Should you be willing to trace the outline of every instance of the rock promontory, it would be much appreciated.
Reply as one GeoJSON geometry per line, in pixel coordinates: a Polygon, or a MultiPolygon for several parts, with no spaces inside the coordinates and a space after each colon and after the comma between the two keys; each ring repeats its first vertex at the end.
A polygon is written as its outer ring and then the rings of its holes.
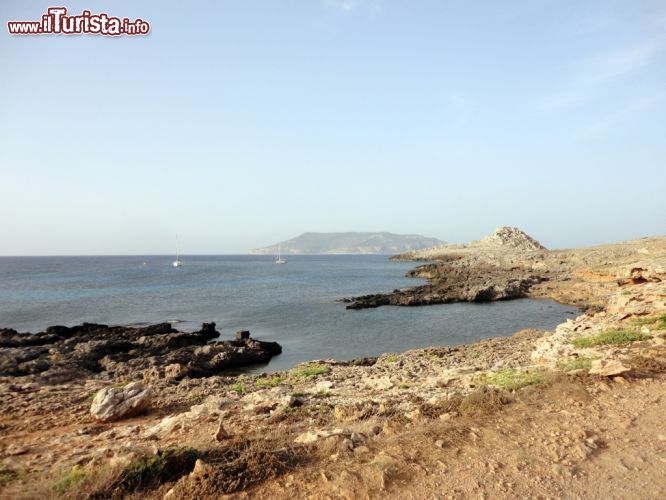
{"type": "Polygon", "coordinates": [[[492,234],[480,240],[460,245],[440,245],[393,256],[392,260],[431,260],[431,264],[422,265],[408,272],[407,276],[427,279],[429,284],[402,290],[396,290],[390,293],[380,293],[346,299],[348,309],[360,309],[377,307],[383,305],[415,306],[456,302],[486,302],[527,297],[532,286],[549,280],[549,270],[540,264],[547,250],[536,240],[515,227],[500,227],[492,234]]]}

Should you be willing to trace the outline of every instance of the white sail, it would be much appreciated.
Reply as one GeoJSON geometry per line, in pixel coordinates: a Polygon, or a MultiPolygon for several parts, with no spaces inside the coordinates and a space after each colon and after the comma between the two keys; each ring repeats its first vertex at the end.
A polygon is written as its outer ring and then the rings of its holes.
{"type": "Polygon", "coordinates": [[[281,257],[281,245],[279,242],[278,247],[278,251],[275,263],[278,264],[286,264],[286,260],[281,257]]]}
{"type": "Polygon", "coordinates": [[[175,261],[172,262],[173,267],[177,268],[182,266],[182,262],[179,257],[178,238],[176,234],[176,257],[175,261]]]}

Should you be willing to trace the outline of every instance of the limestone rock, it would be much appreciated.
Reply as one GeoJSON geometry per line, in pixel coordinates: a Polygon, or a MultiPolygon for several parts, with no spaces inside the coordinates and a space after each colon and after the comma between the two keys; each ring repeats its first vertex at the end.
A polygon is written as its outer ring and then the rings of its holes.
{"type": "Polygon", "coordinates": [[[591,369],[589,371],[590,374],[594,374],[604,376],[613,376],[628,372],[632,369],[625,366],[618,360],[610,359],[612,360],[597,360],[593,361],[591,369]]]}
{"type": "Polygon", "coordinates": [[[92,403],[90,411],[91,415],[98,420],[104,422],[110,422],[119,420],[137,415],[141,413],[150,405],[151,397],[151,389],[138,382],[133,382],[122,388],[107,387],[98,391],[92,403]]]}

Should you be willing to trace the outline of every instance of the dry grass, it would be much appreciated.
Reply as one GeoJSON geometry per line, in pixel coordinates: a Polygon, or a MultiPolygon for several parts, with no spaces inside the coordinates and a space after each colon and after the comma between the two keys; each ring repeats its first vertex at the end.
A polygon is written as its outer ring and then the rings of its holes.
{"type": "Polygon", "coordinates": [[[270,439],[238,440],[224,447],[209,450],[203,454],[202,459],[207,465],[206,473],[185,477],[174,486],[174,498],[213,498],[223,494],[230,494],[248,489],[264,481],[275,478],[312,460],[311,448],[301,445],[294,445],[292,439],[285,436],[280,436],[270,439]]]}

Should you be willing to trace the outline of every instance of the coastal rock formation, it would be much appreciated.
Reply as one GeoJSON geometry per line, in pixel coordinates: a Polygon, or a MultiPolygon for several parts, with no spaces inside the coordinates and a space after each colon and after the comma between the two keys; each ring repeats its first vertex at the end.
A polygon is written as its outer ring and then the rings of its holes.
{"type": "Polygon", "coordinates": [[[136,328],[85,323],[74,327],[53,326],[40,333],[19,333],[10,329],[0,330],[0,376],[38,376],[41,382],[61,383],[83,377],[111,378],[123,376],[132,378],[142,373],[146,380],[165,378],[178,380],[187,377],[204,377],[220,373],[227,369],[268,362],[271,357],[281,352],[281,346],[274,342],[262,342],[245,336],[240,340],[229,340],[218,342],[210,342],[219,336],[214,323],[204,323],[199,331],[190,333],[177,331],[168,323],[136,328]]]}
{"type": "Polygon", "coordinates": [[[359,309],[390,305],[412,306],[462,302],[486,302],[527,297],[532,286],[548,280],[548,268],[542,264],[545,247],[517,228],[501,227],[484,239],[464,245],[446,245],[400,255],[395,259],[404,260],[431,258],[434,263],[420,266],[407,273],[408,277],[427,278],[429,284],[383,294],[368,295],[344,300],[349,303],[347,309],[359,309]]]}
{"type": "Polygon", "coordinates": [[[502,226],[498,228],[491,234],[482,239],[463,244],[444,244],[411,251],[393,256],[391,260],[439,260],[462,254],[485,254],[496,258],[530,254],[547,250],[544,246],[521,230],[515,227],[502,226]]]}

